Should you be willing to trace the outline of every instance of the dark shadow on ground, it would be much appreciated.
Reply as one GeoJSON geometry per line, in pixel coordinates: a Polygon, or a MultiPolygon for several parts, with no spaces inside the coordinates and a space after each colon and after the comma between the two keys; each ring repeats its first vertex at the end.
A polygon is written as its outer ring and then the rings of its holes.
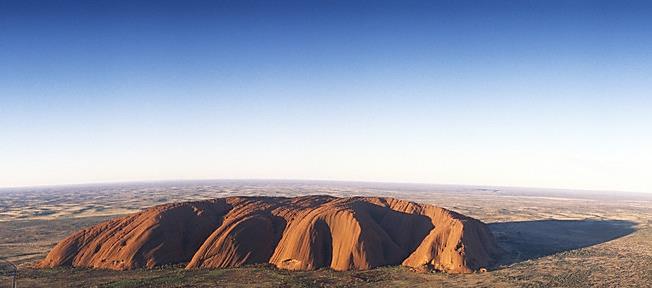
{"type": "Polygon", "coordinates": [[[532,259],[543,257],[565,251],[587,247],[606,242],[630,234],[634,232],[636,223],[623,220],[537,220],[535,221],[527,221],[492,223],[488,225],[499,244],[505,251],[496,266],[504,266],[532,259]]]}

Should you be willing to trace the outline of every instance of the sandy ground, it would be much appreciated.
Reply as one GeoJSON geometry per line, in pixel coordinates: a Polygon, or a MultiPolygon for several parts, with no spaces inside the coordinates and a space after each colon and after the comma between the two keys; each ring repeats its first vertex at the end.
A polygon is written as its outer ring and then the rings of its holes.
{"type": "MultiPolygon", "coordinates": [[[[390,287],[652,287],[652,195],[638,194],[608,194],[596,192],[487,187],[371,183],[263,181],[203,181],[186,182],[140,183],[0,190],[0,259],[12,261],[20,267],[19,284],[23,287],[148,287],[211,287],[220,286],[247,287],[251,286],[270,287],[373,287],[382,285],[390,287]],[[506,252],[498,267],[489,272],[465,275],[419,274],[400,267],[391,267],[355,272],[334,272],[326,269],[312,272],[288,272],[266,267],[255,267],[215,270],[184,270],[177,267],[123,272],[60,268],[43,270],[30,269],[30,265],[43,257],[54,244],[71,232],[116,216],[137,211],[156,204],[239,195],[259,195],[292,196],[309,194],[326,194],[339,196],[370,195],[387,196],[442,206],[479,219],[487,223],[506,252]]],[[[0,277],[0,287],[10,282],[0,277]]]]}

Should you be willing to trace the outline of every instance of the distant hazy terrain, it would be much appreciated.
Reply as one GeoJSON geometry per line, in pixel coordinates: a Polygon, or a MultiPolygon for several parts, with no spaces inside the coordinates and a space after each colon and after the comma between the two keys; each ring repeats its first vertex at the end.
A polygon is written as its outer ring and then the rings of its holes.
{"type": "Polygon", "coordinates": [[[321,194],[337,196],[386,196],[434,204],[468,214],[486,221],[515,220],[513,215],[500,210],[502,206],[515,202],[526,205],[521,207],[521,214],[526,214],[525,219],[533,217],[546,218],[546,213],[553,212],[549,217],[575,219],[579,217],[593,217],[596,211],[616,216],[616,207],[649,213],[652,194],[540,189],[443,185],[380,183],[357,182],[232,180],[205,181],[189,181],[142,183],[98,184],[28,188],[10,188],[0,189],[0,221],[73,218],[95,216],[119,215],[138,211],[143,208],[165,203],[206,199],[238,195],[295,196],[300,195],[321,194]],[[561,208],[574,208],[566,210],[561,208]]]}
{"type": "Polygon", "coordinates": [[[546,287],[550,286],[647,287],[652,280],[652,195],[642,194],[490,187],[412,184],[365,183],[313,181],[243,181],[197,181],[87,185],[10,189],[0,190],[0,258],[14,262],[21,268],[19,283],[22,287],[63,285],[82,286],[105,285],[116,287],[161,286],[180,287],[186,285],[211,287],[245,285],[266,276],[265,287],[304,286],[391,286],[414,285],[426,287],[446,285],[475,287],[480,286],[497,286],[546,287]],[[143,208],[164,203],[240,195],[294,196],[308,194],[325,194],[339,196],[369,195],[393,197],[441,206],[479,219],[487,223],[506,252],[499,266],[490,272],[466,275],[420,274],[399,267],[375,269],[370,271],[336,273],[328,270],[294,273],[263,267],[254,267],[211,271],[199,270],[184,270],[172,267],[148,271],[144,270],[121,272],[74,269],[35,270],[29,266],[42,258],[53,245],[72,231],[117,216],[138,211],[143,208]]]}

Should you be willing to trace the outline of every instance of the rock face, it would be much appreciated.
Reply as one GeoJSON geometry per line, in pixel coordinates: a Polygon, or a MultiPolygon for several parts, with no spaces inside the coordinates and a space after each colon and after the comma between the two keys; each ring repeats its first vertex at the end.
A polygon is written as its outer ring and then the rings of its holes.
{"type": "Polygon", "coordinates": [[[58,243],[37,266],[42,267],[69,266],[123,270],[143,267],[148,268],[169,264],[187,263],[187,268],[213,268],[232,267],[257,263],[270,263],[279,268],[293,270],[309,270],[327,267],[337,270],[361,270],[382,266],[400,264],[421,269],[434,269],[451,273],[468,273],[490,265],[499,252],[493,236],[484,223],[442,208],[389,198],[363,197],[339,198],[328,196],[306,196],[293,198],[275,197],[233,197],[194,202],[179,203],[156,206],[135,214],[105,222],[77,232],[58,243]]]}

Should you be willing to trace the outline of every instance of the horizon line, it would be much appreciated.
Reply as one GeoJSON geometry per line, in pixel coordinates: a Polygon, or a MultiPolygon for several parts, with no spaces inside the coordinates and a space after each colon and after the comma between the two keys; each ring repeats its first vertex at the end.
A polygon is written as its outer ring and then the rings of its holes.
{"type": "Polygon", "coordinates": [[[369,180],[331,179],[326,179],[312,178],[308,179],[286,178],[192,178],[190,179],[154,179],[97,181],[66,183],[5,186],[0,186],[0,190],[25,189],[37,189],[63,187],[78,186],[95,186],[125,184],[152,184],[166,182],[196,182],[219,181],[239,181],[280,182],[284,181],[293,182],[329,182],[371,184],[399,184],[441,186],[469,186],[486,188],[521,189],[544,190],[549,190],[586,193],[587,192],[610,193],[622,193],[651,195],[652,192],[624,190],[592,189],[580,188],[554,187],[532,187],[509,185],[466,184],[458,183],[411,182],[407,181],[391,181],[369,180]]]}

